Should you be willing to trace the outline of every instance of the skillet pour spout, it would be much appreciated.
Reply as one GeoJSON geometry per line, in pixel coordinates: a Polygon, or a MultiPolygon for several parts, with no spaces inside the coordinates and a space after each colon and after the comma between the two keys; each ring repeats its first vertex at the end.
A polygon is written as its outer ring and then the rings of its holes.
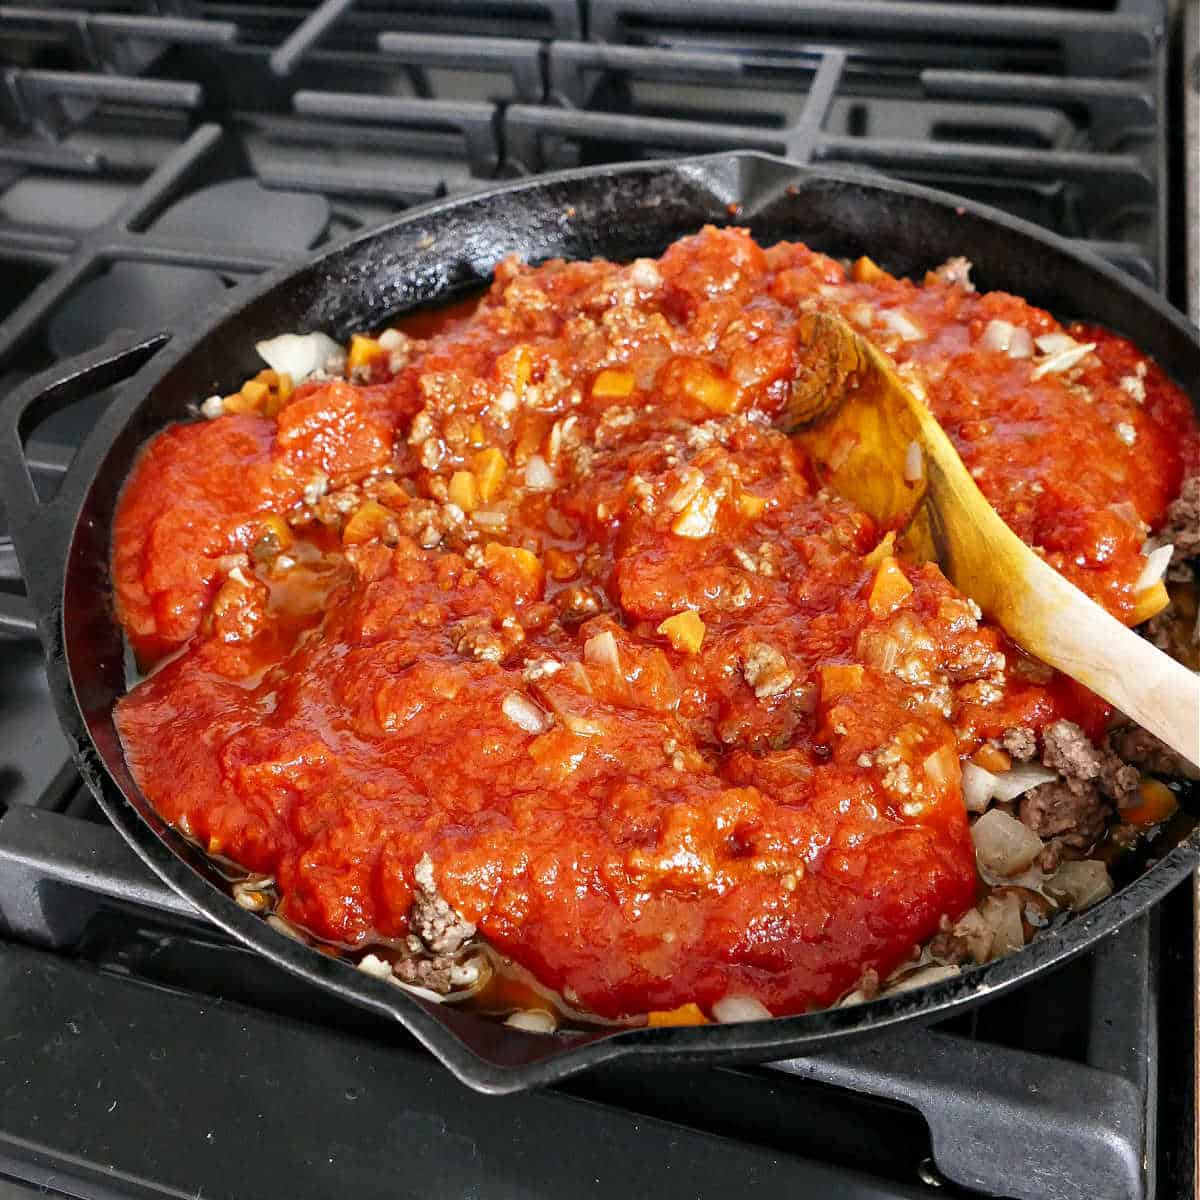
{"type": "Polygon", "coordinates": [[[1195,832],[1097,907],[1041,935],[1022,951],[950,979],[852,1007],[739,1024],[534,1035],[422,999],[287,937],[235,903],[214,864],[159,818],[128,773],[113,723],[113,706],[127,688],[125,645],[110,605],[109,551],[115,502],[141,446],[168,423],[189,418],[197,401],[217,390],[227,392],[260,369],[254,343],[286,331],[322,330],[336,338],[485,284],[502,258],[514,254],[533,262],[553,257],[630,259],[655,253],[706,223],[727,224],[732,210],[760,241],[801,240],[835,257],[873,256],[897,275],[913,275],[957,255],[969,257],[982,288],[1014,292],[1059,315],[1107,325],[1132,339],[1200,401],[1200,342],[1195,331],[1159,297],[1100,260],[1031,225],[963,199],[849,170],[809,169],[756,153],[729,153],[700,158],[588,169],[524,180],[415,209],[387,224],[330,247],[302,266],[282,268],[176,329],[64,362],[7,398],[0,413],[0,466],[13,540],[37,615],[55,707],[82,776],[115,826],[150,866],[203,916],[307,983],[399,1021],[470,1087],[499,1094],[535,1087],[616,1058],[636,1058],[648,1064],[750,1062],[794,1056],[912,1023],[941,1019],[1064,963],[1148,908],[1200,861],[1200,833],[1195,832]],[[128,382],[86,439],[53,501],[39,504],[24,456],[24,440],[33,424],[55,408],[120,380],[128,382]]]}

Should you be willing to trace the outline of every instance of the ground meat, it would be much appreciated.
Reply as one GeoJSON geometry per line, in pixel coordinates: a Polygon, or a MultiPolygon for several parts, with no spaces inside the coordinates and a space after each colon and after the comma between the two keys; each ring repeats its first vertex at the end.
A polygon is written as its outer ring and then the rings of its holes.
{"type": "Polygon", "coordinates": [[[1002,737],[1003,748],[1017,761],[1029,761],[1035,756],[1037,749],[1036,736],[1032,728],[1022,726],[1011,728],[1005,731],[1002,737]]]}
{"type": "Polygon", "coordinates": [[[455,912],[448,902],[438,893],[433,876],[433,864],[427,853],[416,864],[414,875],[417,886],[410,915],[410,928],[435,955],[448,955],[454,953],[476,933],[475,926],[455,912]]]}
{"type": "Polygon", "coordinates": [[[393,968],[395,976],[404,982],[426,988],[439,994],[446,994],[452,989],[451,973],[454,961],[450,955],[437,955],[432,958],[407,958],[400,961],[393,968]]]}
{"type": "Polygon", "coordinates": [[[1168,507],[1166,521],[1156,534],[1154,539],[1157,544],[1172,543],[1175,547],[1175,561],[1200,558],[1200,473],[1185,480],[1178,496],[1168,507]]]}
{"type": "Polygon", "coordinates": [[[933,276],[942,282],[960,287],[969,292],[975,292],[975,287],[970,278],[972,264],[970,260],[962,256],[954,256],[947,260],[932,272],[933,276]]]}
{"type": "Polygon", "coordinates": [[[776,648],[764,643],[752,643],[746,649],[743,665],[743,674],[748,685],[753,688],[757,698],[762,699],[778,695],[787,690],[794,680],[794,673],[789,669],[785,658],[776,648]]]}
{"type": "Polygon", "coordinates": [[[1105,830],[1111,813],[1111,806],[1094,786],[1075,781],[1076,786],[1055,782],[1042,784],[1026,793],[1020,800],[1019,819],[1041,837],[1059,839],[1062,845],[1083,848],[1092,845],[1105,830]]]}
{"type": "Polygon", "coordinates": [[[1134,724],[1126,724],[1111,730],[1107,740],[1109,748],[1121,759],[1156,774],[1200,780],[1200,770],[1149,732],[1134,724]]]}
{"type": "Polygon", "coordinates": [[[1077,724],[1061,719],[1050,726],[1043,733],[1043,764],[1064,775],[1068,788],[1084,795],[1092,785],[1122,806],[1136,802],[1139,797],[1140,775],[1138,771],[1121,760],[1111,749],[1096,747],[1077,724]]]}

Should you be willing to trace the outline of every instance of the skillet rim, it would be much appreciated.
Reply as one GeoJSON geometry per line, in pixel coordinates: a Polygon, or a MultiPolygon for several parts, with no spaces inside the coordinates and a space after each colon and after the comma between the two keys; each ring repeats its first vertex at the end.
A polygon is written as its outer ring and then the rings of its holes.
{"type": "MultiPolygon", "coordinates": [[[[52,695],[79,770],[111,822],[151,868],[204,916],[278,965],[344,998],[396,1018],[464,1082],[482,1092],[505,1093],[545,1084],[614,1058],[632,1056],[652,1061],[708,1062],[765,1060],[885,1031],[916,1020],[934,1020],[993,997],[1084,952],[1135,917],[1177,883],[1200,859],[1200,828],[1147,871],[1094,908],[1045,933],[1016,954],[935,984],[852,1008],[833,1008],[759,1023],[628,1030],[573,1039],[539,1037],[425,1001],[286,937],[240,907],[170,843],[184,840],[159,821],[138,789],[136,802],[120,784],[91,735],[67,651],[64,593],[81,535],[80,512],[118,438],[160,382],[208,336],[279,285],[404,226],[434,221],[447,212],[510,194],[625,174],[676,174],[696,180],[705,172],[754,166],[775,176],[759,203],[793,183],[836,181],[923,201],[960,216],[966,212],[1013,235],[1024,236],[1086,266],[1173,327],[1200,354],[1196,331],[1155,293],[1093,255],[1019,218],[951,194],[849,168],[802,166],[755,151],[732,151],[713,155],[609,165],[534,176],[414,208],[380,226],[356,232],[299,263],[283,265],[196,315],[184,337],[176,335],[136,373],[85,441],[62,485],[63,516],[70,530],[68,548],[61,554],[63,579],[43,630],[52,695]],[[491,1030],[484,1050],[465,1022],[491,1030]],[[504,1052],[488,1058],[502,1039],[504,1052]]],[[[72,364],[61,364],[41,378],[64,379],[72,364]]],[[[11,410],[32,391],[32,384],[10,401],[11,410]]],[[[711,194],[719,190],[711,179],[703,187],[711,194]]]]}

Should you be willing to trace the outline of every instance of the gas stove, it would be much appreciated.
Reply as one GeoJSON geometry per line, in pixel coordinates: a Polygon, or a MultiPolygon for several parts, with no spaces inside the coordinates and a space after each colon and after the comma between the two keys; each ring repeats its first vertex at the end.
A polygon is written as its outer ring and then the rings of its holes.
{"type": "MultiPolygon", "coordinates": [[[[328,0],[318,6],[221,0],[0,7],[0,389],[121,331],[150,331],[267,269],[420,202],[506,178],[577,165],[750,146],[808,163],[852,163],[984,200],[1079,241],[1200,316],[1200,5],[1137,0],[1059,5],[679,0],[328,0]]],[[[746,1069],[603,1069],[544,1093],[492,1100],[468,1092],[393,1025],[313,992],[203,923],[144,867],[99,814],[74,770],[50,706],[16,558],[0,530],[0,1196],[165,1197],[384,1195],[925,1197],[1173,1197],[1193,1193],[1195,1120],[1192,894],[1184,888],[1088,957],[953,1021],[824,1054],[746,1069]]],[[[51,418],[34,434],[29,455],[38,486],[48,494],[110,394],[96,395],[51,418]]]]}

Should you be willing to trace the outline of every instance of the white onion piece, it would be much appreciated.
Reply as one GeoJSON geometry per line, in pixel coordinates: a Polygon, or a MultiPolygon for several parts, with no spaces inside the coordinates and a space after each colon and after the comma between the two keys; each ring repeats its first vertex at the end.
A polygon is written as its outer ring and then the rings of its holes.
{"type": "Polygon", "coordinates": [[[1010,322],[994,319],[988,323],[980,339],[980,345],[986,349],[1002,352],[1007,352],[1009,348],[1015,328],[1010,322]]]}
{"type": "Polygon", "coordinates": [[[1168,543],[1152,551],[1147,557],[1146,563],[1134,586],[1134,592],[1140,592],[1157,584],[1164,576],[1173,554],[1174,546],[1168,543]]]}
{"type": "Polygon", "coordinates": [[[908,445],[906,450],[904,474],[905,481],[913,483],[918,482],[923,478],[924,472],[923,455],[921,447],[917,441],[913,440],[908,445]]]}
{"type": "Polygon", "coordinates": [[[890,330],[906,341],[914,341],[921,340],[926,336],[924,331],[912,321],[906,313],[898,309],[884,309],[879,312],[879,321],[890,330]]]}
{"type": "Polygon", "coordinates": [[[389,351],[399,350],[403,347],[407,340],[406,336],[401,331],[391,328],[383,331],[379,336],[378,341],[381,347],[389,351]]]}
{"type": "Polygon", "coordinates": [[[929,965],[915,970],[887,988],[885,995],[895,995],[956,976],[960,973],[959,967],[951,964],[929,965]]]}
{"type": "Polygon", "coordinates": [[[544,458],[539,455],[534,455],[528,461],[525,468],[525,486],[533,490],[553,490],[557,485],[556,477],[547,464],[544,458]]]}
{"type": "Polygon", "coordinates": [[[506,511],[499,509],[489,509],[477,508],[471,514],[472,522],[487,528],[500,528],[507,524],[508,517],[506,511]]]}
{"type": "Polygon", "coordinates": [[[590,665],[610,668],[614,673],[620,673],[620,663],[617,643],[613,634],[610,630],[606,630],[588,639],[584,646],[584,658],[590,665]]]}
{"type": "Polygon", "coordinates": [[[1104,863],[1094,860],[1064,861],[1053,875],[1044,882],[1044,892],[1057,902],[1068,905],[1074,912],[1082,911],[1110,895],[1113,889],[1113,883],[1104,863]]]}
{"type": "Polygon", "coordinates": [[[502,703],[502,710],[505,716],[522,730],[529,733],[538,734],[545,732],[552,722],[545,712],[525,696],[515,691],[507,694],[502,703]]]}
{"type": "Polygon", "coordinates": [[[1073,338],[1062,332],[1052,332],[1038,336],[1034,341],[1038,350],[1047,355],[1055,354],[1076,347],[1079,343],[1073,338]]]}
{"type": "Polygon", "coordinates": [[[393,976],[391,982],[396,986],[415,995],[432,1002],[440,1004],[445,1002],[446,997],[422,986],[405,982],[393,976]]]}
{"type": "Polygon", "coordinates": [[[1012,335],[1007,351],[1010,357],[1018,359],[1027,359],[1033,356],[1033,340],[1028,330],[1022,326],[1015,326],[1012,335]]]}
{"type": "Polygon", "coordinates": [[[967,762],[962,765],[962,792],[967,810],[974,813],[981,813],[985,812],[992,798],[996,781],[995,775],[973,763],[967,762]]]}
{"type": "Polygon", "coordinates": [[[1030,763],[1019,763],[1012,766],[1010,770],[996,776],[993,791],[993,798],[1001,802],[1008,802],[1041,784],[1055,781],[1059,778],[1056,773],[1036,764],[1030,763]]]}
{"type": "Polygon", "coordinates": [[[533,1033],[546,1034],[555,1032],[557,1028],[557,1021],[554,1015],[548,1011],[539,1009],[514,1012],[506,1019],[505,1024],[510,1027],[533,1033]]]}
{"type": "Polygon", "coordinates": [[[376,978],[389,980],[393,978],[391,963],[373,954],[368,953],[357,963],[357,969],[376,978]]]}
{"type": "Polygon", "coordinates": [[[342,354],[342,348],[324,333],[316,332],[303,335],[283,334],[271,339],[256,343],[256,351],[272,370],[289,374],[293,382],[297,384],[323,368],[331,357],[342,354]]]}
{"type": "Polygon", "coordinates": [[[719,1023],[733,1023],[771,1019],[771,1013],[760,1001],[753,997],[742,995],[727,995],[716,1002],[711,1010],[719,1023]]]}
{"type": "Polygon", "coordinates": [[[1041,838],[1026,826],[1000,809],[991,809],[976,820],[972,826],[971,834],[979,867],[992,875],[1007,878],[1024,871],[1039,855],[1043,848],[1041,838]]]}
{"type": "Polygon", "coordinates": [[[1048,374],[1063,372],[1074,366],[1089,354],[1095,347],[1094,343],[1075,344],[1071,347],[1056,353],[1038,363],[1031,374],[1031,380],[1037,380],[1048,374]]]}
{"type": "Polygon", "coordinates": [[[1012,892],[998,892],[987,896],[980,906],[981,917],[994,933],[990,954],[991,958],[999,958],[1022,947],[1025,943],[1020,898],[1012,892]]]}

